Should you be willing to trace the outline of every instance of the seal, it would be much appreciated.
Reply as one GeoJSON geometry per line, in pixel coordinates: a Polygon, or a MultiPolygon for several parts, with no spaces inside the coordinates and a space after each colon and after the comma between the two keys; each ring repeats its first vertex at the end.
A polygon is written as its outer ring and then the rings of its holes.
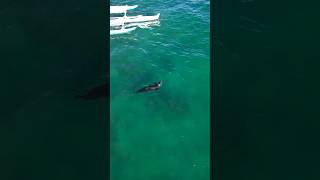
{"type": "Polygon", "coordinates": [[[158,90],[162,85],[162,80],[159,81],[150,85],[148,85],[136,91],[136,93],[139,93],[153,91],[158,90]]]}

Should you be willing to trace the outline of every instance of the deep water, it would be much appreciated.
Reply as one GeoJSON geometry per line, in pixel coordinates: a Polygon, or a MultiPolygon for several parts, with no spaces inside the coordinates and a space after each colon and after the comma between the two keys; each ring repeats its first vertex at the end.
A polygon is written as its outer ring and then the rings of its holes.
{"type": "Polygon", "coordinates": [[[179,179],[188,180],[208,180],[210,164],[210,62],[210,4],[208,0],[200,1],[190,0],[186,1],[180,0],[156,1],[127,1],[113,0],[110,5],[140,5],[128,13],[149,15],[160,13],[160,26],[155,26],[150,29],[138,29],[128,34],[111,36],[110,47],[110,95],[110,103],[111,153],[111,180],[175,180],[179,179]],[[159,80],[163,80],[163,87],[158,91],[139,94],[133,92],[147,84],[153,83],[159,80]]]}

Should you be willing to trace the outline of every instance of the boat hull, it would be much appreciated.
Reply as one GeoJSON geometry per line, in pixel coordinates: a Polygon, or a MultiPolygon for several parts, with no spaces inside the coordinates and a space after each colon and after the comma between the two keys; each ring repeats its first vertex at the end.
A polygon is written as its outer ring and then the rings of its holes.
{"type": "Polygon", "coordinates": [[[128,33],[136,29],[136,27],[132,27],[132,28],[123,29],[115,30],[110,30],[110,35],[123,34],[128,33]]]}
{"type": "Polygon", "coordinates": [[[114,18],[110,20],[110,26],[119,26],[124,24],[125,23],[135,23],[151,21],[155,21],[159,19],[160,15],[160,13],[154,16],[141,16],[143,15],[134,16],[120,17],[114,18]]]}
{"type": "Polygon", "coordinates": [[[138,5],[133,5],[135,6],[110,6],[110,14],[125,13],[129,10],[130,10],[134,9],[138,7],[138,5]]]}

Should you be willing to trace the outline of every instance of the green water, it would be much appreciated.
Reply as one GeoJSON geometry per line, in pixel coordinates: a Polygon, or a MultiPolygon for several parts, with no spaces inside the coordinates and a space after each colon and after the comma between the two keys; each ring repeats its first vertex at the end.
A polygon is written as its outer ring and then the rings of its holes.
{"type": "Polygon", "coordinates": [[[210,36],[209,1],[186,1],[180,0],[158,1],[118,1],[111,1],[112,5],[128,4],[140,6],[132,13],[141,14],[154,14],[160,12],[160,26],[156,26],[151,29],[137,29],[130,34],[111,36],[110,45],[110,74],[111,86],[110,121],[111,135],[110,150],[111,180],[118,180],[161,180],[174,180],[181,179],[186,180],[190,179],[205,180],[209,179],[210,157],[210,60],[209,44],[210,36]],[[133,92],[146,84],[152,83],[163,79],[163,86],[159,91],[142,94],[134,94],[133,92]]]}
{"type": "MultiPolygon", "coordinates": [[[[241,1],[213,1],[213,41],[213,80],[214,166],[213,179],[226,180],[269,180],[278,179],[319,180],[319,99],[319,23],[318,2],[300,2],[239,0],[241,1]]],[[[0,180],[56,180],[107,179],[106,169],[108,145],[106,138],[107,103],[104,99],[93,101],[78,101],[72,97],[88,88],[105,83],[108,63],[107,58],[106,21],[107,17],[105,0],[101,1],[21,1],[1,1],[0,16],[1,57],[0,76],[1,83],[0,94],[1,99],[0,118],[0,180]]],[[[111,166],[113,179],[208,179],[208,115],[205,110],[208,103],[208,42],[208,31],[204,22],[208,22],[208,7],[204,1],[180,1],[120,2],[131,4],[139,4],[143,13],[161,12],[161,26],[150,30],[140,29],[129,35],[116,37],[111,40],[112,50],[112,86],[112,117],[111,166]],[[158,79],[164,79],[164,87],[156,93],[136,95],[130,94],[133,90],[158,79]]]]}

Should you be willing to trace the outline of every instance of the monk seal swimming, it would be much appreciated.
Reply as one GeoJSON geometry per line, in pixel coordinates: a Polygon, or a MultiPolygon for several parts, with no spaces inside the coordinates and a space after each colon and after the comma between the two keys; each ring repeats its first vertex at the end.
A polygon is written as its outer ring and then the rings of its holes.
{"type": "Polygon", "coordinates": [[[139,93],[153,91],[158,90],[162,85],[162,80],[159,81],[150,85],[148,85],[136,91],[136,93],[139,93]]]}

